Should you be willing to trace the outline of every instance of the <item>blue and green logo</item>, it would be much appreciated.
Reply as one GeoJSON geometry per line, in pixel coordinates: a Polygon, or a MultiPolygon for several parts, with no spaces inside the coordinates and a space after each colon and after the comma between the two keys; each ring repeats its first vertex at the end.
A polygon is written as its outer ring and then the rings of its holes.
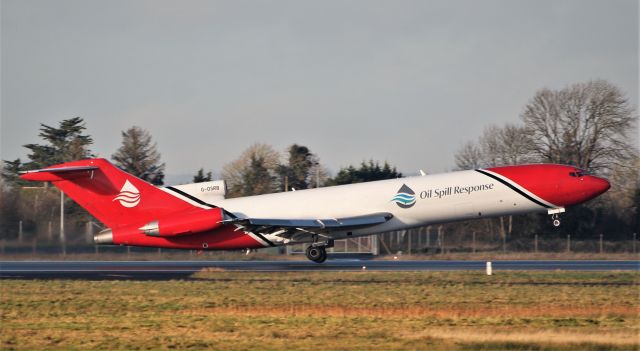
{"type": "Polygon", "coordinates": [[[391,202],[395,202],[399,207],[404,208],[410,208],[415,204],[416,200],[415,192],[404,183],[398,191],[396,195],[392,198],[391,202]]]}

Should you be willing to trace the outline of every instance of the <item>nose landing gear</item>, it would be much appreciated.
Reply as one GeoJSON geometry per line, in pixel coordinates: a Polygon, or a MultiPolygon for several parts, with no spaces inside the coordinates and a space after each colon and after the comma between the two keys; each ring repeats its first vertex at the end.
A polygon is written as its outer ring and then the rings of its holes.
{"type": "Polygon", "coordinates": [[[548,214],[551,215],[553,227],[559,227],[561,223],[559,214],[565,212],[565,209],[563,208],[553,208],[555,209],[550,209],[548,210],[548,214]]]}

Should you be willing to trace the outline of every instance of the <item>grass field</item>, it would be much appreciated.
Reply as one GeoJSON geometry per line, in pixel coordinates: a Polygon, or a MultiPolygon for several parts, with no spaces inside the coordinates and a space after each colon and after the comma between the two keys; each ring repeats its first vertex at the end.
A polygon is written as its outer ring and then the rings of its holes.
{"type": "Polygon", "coordinates": [[[247,273],[210,271],[197,273],[188,280],[162,281],[0,280],[0,348],[5,349],[119,349],[322,350],[582,350],[638,350],[640,346],[640,272],[501,272],[489,277],[477,272],[388,272],[247,273]]]}

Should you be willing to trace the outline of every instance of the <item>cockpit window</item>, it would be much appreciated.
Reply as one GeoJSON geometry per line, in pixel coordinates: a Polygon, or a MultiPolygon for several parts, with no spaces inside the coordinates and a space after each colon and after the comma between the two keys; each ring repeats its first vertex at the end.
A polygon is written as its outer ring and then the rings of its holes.
{"type": "Polygon", "coordinates": [[[569,176],[574,177],[581,177],[585,176],[590,175],[590,173],[584,170],[580,169],[575,169],[575,171],[569,173],[569,176]]]}

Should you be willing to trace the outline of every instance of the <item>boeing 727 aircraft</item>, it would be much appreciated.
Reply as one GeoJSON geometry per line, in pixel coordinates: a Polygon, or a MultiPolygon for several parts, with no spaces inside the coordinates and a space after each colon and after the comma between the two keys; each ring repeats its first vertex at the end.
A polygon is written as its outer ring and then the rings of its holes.
{"type": "Polygon", "coordinates": [[[439,223],[533,212],[546,212],[551,215],[555,226],[560,225],[559,215],[566,207],[587,201],[607,191],[610,186],[608,181],[571,166],[548,164],[508,166],[403,178],[237,198],[227,198],[224,180],[174,186],[156,187],[115,167],[105,159],[88,159],[53,166],[43,169],[24,172],[21,177],[26,180],[50,182],[67,194],[108,228],[95,235],[94,243],[167,248],[207,250],[248,249],[303,243],[308,243],[305,256],[319,264],[327,259],[326,248],[332,246],[334,240],[439,223]]]}

